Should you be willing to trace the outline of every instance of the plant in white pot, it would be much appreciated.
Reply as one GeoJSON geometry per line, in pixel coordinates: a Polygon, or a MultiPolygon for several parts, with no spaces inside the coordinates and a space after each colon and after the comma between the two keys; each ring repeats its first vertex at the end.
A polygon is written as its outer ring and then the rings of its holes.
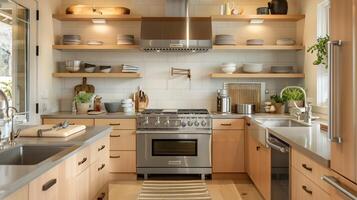
{"type": "Polygon", "coordinates": [[[74,99],[76,103],[77,111],[80,114],[86,114],[88,111],[90,106],[90,102],[92,98],[93,94],[92,93],[88,93],[82,92],[78,94],[74,97],[74,99]]]}
{"type": "Polygon", "coordinates": [[[304,107],[304,101],[305,97],[304,93],[301,89],[297,88],[289,88],[285,90],[284,90],[282,94],[282,98],[287,104],[288,108],[296,107],[295,106],[295,105],[299,107],[304,107]]]}

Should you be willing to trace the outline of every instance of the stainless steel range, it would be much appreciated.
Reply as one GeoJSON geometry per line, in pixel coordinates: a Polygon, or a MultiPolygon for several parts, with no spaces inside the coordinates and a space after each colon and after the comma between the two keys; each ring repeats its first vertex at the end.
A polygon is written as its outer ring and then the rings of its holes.
{"type": "Polygon", "coordinates": [[[146,180],[149,174],[200,174],[202,179],[207,175],[212,173],[211,165],[211,139],[212,133],[211,122],[211,118],[207,110],[203,109],[183,109],[173,110],[147,109],[137,117],[137,174],[142,174],[146,180]]]}

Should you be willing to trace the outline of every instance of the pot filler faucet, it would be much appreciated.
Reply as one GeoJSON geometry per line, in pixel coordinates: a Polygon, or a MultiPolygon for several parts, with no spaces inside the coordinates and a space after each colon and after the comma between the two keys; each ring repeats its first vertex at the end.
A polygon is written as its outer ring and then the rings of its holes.
{"type": "MultiPolygon", "coordinates": [[[[17,113],[18,112],[16,108],[14,107],[10,107],[9,104],[6,94],[1,90],[0,91],[0,105],[4,105],[5,103],[5,108],[3,109],[1,109],[0,116],[0,120],[4,120],[5,124],[5,125],[11,123],[11,130],[8,138],[6,142],[7,144],[11,145],[15,144],[14,141],[19,135],[19,132],[15,134],[14,131],[14,121],[15,113],[17,113]],[[13,113],[12,111],[10,115],[10,110],[13,110],[13,113]]],[[[0,129],[0,142],[2,142],[2,133],[0,129]]]]}
{"type": "Polygon", "coordinates": [[[283,94],[285,90],[290,89],[296,89],[301,90],[304,96],[304,108],[302,108],[298,107],[296,103],[294,101],[293,113],[295,113],[296,114],[292,114],[297,117],[298,120],[300,120],[301,115],[303,115],[304,121],[305,123],[310,124],[312,123],[312,104],[309,102],[307,102],[307,97],[306,92],[302,87],[296,86],[287,86],[281,90],[280,96],[283,97],[283,94]]]}

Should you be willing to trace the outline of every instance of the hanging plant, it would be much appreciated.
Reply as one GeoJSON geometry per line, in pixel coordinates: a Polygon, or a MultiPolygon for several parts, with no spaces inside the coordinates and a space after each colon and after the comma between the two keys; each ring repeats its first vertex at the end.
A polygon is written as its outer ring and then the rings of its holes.
{"type": "Polygon", "coordinates": [[[318,38],[316,43],[312,46],[308,48],[307,52],[312,54],[316,53],[316,59],[313,63],[313,65],[324,65],[326,69],[328,68],[327,59],[328,53],[327,44],[330,38],[327,34],[325,37],[322,37],[318,38]]]}

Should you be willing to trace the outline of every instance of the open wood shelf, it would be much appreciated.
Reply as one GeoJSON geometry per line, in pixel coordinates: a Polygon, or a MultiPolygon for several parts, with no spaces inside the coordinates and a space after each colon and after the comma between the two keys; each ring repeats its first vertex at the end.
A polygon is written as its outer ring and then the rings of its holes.
{"type": "Polygon", "coordinates": [[[292,45],[294,46],[286,45],[214,45],[213,48],[213,50],[303,50],[304,48],[304,46],[298,45],[292,45]]]}
{"type": "Polygon", "coordinates": [[[137,15],[74,15],[60,14],[56,14],[52,16],[54,18],[61,21],[90,21],[93,19],[104,19],[110,21],[141,21],[141,16],[137,15]]]}
{"type": "Polygon", "coordinates": [[[137,45],[53,45],[53,49],[61,50],[76,51],[82,50],[84,51],[99,50],[106,51],[125,50],[134,50],[139,49],[139,46],[137,45]]]}
{"type": "Polygon", "coordinates": [[[306,76],[302,73],[235,73],[231,74],[221,73],[212,73],[211,76],[211,78],[303,78],[306,76]]]}
{"type": "Polygon", "coordinates": [[[61,73],[53,73],[53,77],[60,78],[85,78],[83,77],[92,78],[142,78],[142,75],[139,73],[100,73],[70,73],[65,72],[61,73]]]}
{"type": "Polygon", "coordinates": [[[212,16],[212,21],[249,21],[253,19],[262,19],[265,21],[273,21],[271,22],[278,21],[278,22],[285,21],[289,21],[293,22],[298,21],[305,18],[305,15],[239,15],[235,16],[231,15],[214,15],[216,16],[212,16]]]}

